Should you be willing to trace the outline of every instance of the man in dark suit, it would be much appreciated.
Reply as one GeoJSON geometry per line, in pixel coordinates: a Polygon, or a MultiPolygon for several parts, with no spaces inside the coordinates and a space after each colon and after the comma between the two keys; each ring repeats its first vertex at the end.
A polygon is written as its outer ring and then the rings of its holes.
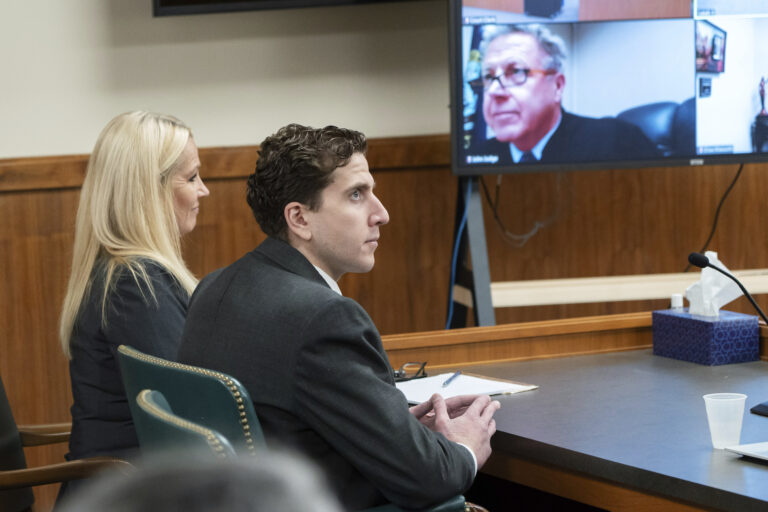
{"type": "Polygon", "coordinates": [[[487,397],[463,397],[445,400],[437,394],[428,402],[409,408],[404,396],[394,387],[393,374],[375,326],[360,304],[342,296],[336,282],[344,273],[371,271],[382,225],[389,221],[388,213],[373,191],[374,183],[365,158],[366,142],[362,133],[333,127],[318,129],[289,124],[262,143],[255,173],[248,178],[248,202],[268,239],[235,263],[204,278],[191,300],[178,360],[222,371],[242,381],[250,393],[269,445],[285,445],[309,456],[319,464],[344,505],[353,510],[389,502],[412,508],[425,507],[466,491],[478,469],[490,455],[490,436],[496,431],[493,416],[500,404],[487,397]]]}
{"type": "Polygon", "coordinates": [[[565,51],[563,41],[542,25],[515,25],[502,28],[491,38],[484,53],[481,77],[472,84],[483,90],[482,101],[484,120],[494,133],[495,139],[486,140],[480,135],[476,135],[467,153],[468,161],[505,164],[544,162],[613,161],[626,159],[651,158],[659,156],[657,148],[636,125],[613,118],[594,119],[566,113],[561,106],[565,80],[562,68],[565,51]]]}

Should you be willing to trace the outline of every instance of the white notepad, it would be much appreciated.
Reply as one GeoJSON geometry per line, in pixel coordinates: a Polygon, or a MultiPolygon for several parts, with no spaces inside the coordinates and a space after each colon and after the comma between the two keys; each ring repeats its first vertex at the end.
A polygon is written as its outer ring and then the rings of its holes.
{"type": "Polygon", "coordinates": [[[725,450],[742,455],[759,459],[768,460],[768,442],[760,442],[758,443],[744,444],[735,446],[725,447],[725,450]]]}
{"type": "Polygon", "coordinates": [[[534,389],[539,386],[512,381],[482,377],[463,373],[456,377],[446,388],[441,385],[454,373],[445,373],[438,375],[396,383],[397,388],[404,393],[408,401],[413,404],[421,403],[427,401],[433,394],[438,393],[445,398],[462,395],[481,394],[492,395],[517,393],[534,389]]]}

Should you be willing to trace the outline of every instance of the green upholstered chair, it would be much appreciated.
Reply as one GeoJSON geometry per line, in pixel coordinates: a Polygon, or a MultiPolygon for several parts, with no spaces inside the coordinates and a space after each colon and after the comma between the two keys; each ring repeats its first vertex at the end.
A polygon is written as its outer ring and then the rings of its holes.
{"type": "Polygon", "coordinates": [[[65,442],[69,441],[71,423],[63,423],[43,425],[17,426],[0,378],[0,512],[15,512],[28,510],[33,506],[34,498],[32,491],[33,486],[57,483],[84,478],[106,469],[116,469],[127,472],[134,468],[128,462],[110,457],[97,457],[28,468],[26,464],[23,448],[65,442]]]}
{"type": "MultiPolygon", "coordinates": [[[[221,372],[169,361],[142,353],[130,347],[123,345],[118,348],[118,358],[123,380],[142,449],[144,451],[145,443],[142,439],[137,417],[140,413],[136,397],[145,389],[160,391],[175,415],[218,433],[229,441],[237,454],[255,454],[259,445],[264,445],[263,434],[248,391],[234,378],[221,372]]],[[[459,495],[446,502],[423,512],[465,512],[465,498],[459,495]]],[[[406,512],[402,509],[393,505],[385,505],[369,509],[364,512],[406,512]]]]}
{"type": "Polygon", "coordinates": [[[134,417],[134,423],[141,447],[143,451],[161,452],[167,450],[192,448],[209,449],[216,457],[225,458],[232,458],[236,457],[234,449],[228,440],[218,432],[194,422],[185,419],[175,414],[162,393],[144,388],[136,397],[137,413],[134,417]]]}
{"type": "Polygon", "coordinates": [[[175,414],[187,420],[217,431],[229,441],[237,453],[255,454],[257,447],[264,444],[263,433],[247,390],[234,378],[223,373],[170,361],[143,353],[122,344],[118,349],[118,358],[123,382],[134,420],[137,414],[136,398],[141,390],[148,389],[160,392],[171,406],[175,414]]]}

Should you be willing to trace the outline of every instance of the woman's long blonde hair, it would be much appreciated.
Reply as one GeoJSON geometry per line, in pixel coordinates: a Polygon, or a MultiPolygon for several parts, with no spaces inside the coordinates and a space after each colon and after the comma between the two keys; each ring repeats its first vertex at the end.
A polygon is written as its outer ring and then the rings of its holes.
{"type": "Polygon", "coordinates": [[[179,158],[192,134],[186,124],[171,116],[139,111],[119,115],[108,123],[100,135],[89,160],[78,207],[71,273],[61,315],[59,333],[64,353],[71,358],[70,340],[79,311],[91,293],[100,293],[102,316],[104,320],[110,292],[121,272],[126,269],[154,297],[154,291],[144,265],[149,260],[163,266],[189,294],[198,282],[184,262],[181,255],[180,233],[173,207],[172,175],[176,172],[179,158]],[[92,290],[94,268],[98,265],[105,272],[104,290],[92,290]]]}

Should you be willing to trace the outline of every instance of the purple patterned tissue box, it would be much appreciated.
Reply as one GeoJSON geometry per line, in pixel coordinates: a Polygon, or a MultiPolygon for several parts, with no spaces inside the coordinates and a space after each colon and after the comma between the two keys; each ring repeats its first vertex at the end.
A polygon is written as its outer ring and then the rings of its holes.
{"type": "Polygon", "coordinates": [[[709,317],[693,315],[684,310],[661,310],[652,312],[653,354],[710,366],[759,360],[759,334],[758,317],[734,312],[721,310],[718,317],[709,317]]]}

